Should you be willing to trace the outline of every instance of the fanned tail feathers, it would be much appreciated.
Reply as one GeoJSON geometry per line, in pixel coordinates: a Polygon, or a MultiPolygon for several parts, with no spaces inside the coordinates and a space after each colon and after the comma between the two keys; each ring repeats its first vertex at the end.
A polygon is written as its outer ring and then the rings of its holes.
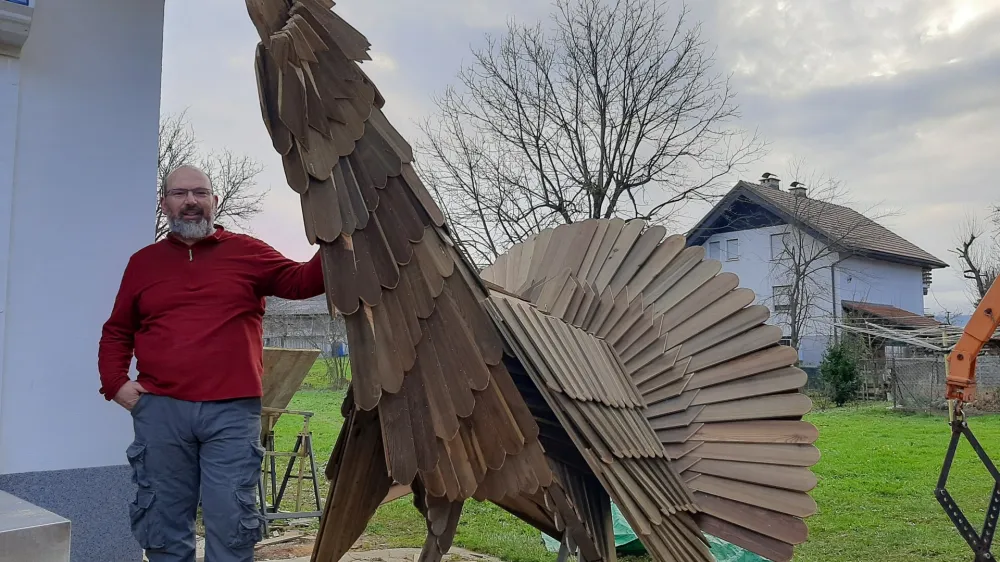
{"type": "MultiPolygon", "coordinates": [[[[754,292],[740,288],[737,276],[721,272],[721,262],[705,258],[703,247],[687,247],[683,235],[666,236],[666,229],[636,220],[591,220],[547,230],[512,248],[482,272],[482,278],[497,289],[534,303],[532,308],[605,341],[643,399],[643,415],[697,507],[695,519],[700,529],[778,562],[791,560],[794,545],[804,542],[808,533],[803,519],[815,513],[816,505],[808,493],[817,482],[809,468],[819,459],[816,428],[801,419],[812,403],[801,391],[807,375],[796,367],[797,351],[779,344],[781,328],[766,324],[770,311],[754,303],[754,292]]],[[[536,338],[544,335],[543,324],[533,319],[536,338]]]]}

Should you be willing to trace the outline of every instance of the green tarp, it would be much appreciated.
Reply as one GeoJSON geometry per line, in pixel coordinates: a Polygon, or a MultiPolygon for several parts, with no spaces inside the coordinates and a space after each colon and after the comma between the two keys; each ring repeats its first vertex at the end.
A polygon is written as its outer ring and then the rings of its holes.
{"type": "MultiPolygon", "coordinates": [[[[646,550],[632,529],[615,504],[611,504],[616,551],[621,555],[644,554],[646,550]]],[[[718,562],[768,562],[767,560],[753,553],[715,537],[706,534],[710,547],[710,551],[718,562]]],[[[559,541],[543,533],[542,538],[547,549],[551,552],[558,552],[560,545],[559,541]]]]}

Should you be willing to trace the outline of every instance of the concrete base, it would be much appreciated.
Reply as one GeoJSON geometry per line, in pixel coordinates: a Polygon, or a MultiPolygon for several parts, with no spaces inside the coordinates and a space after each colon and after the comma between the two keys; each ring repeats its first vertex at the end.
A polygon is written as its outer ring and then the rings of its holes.
{"type": "Polygon", "coordinates": [[[127,465],[84,469],[0,475],[0,490],[4,491],[70,520],[72,525],[71,550],[71,562],[138,562],[142,560],[142,552],[131,533],[127,505],[134,497],[134,486],[131,481],[131,468],[127,465]]]}
{"type": "Polygon", "coordinates": [[[40,562],[70,562],[70,552],[71,524],[69,520],[59,516],[5,492],[0,491],[0,562],[22,562],[29,560],[40,562]]]}

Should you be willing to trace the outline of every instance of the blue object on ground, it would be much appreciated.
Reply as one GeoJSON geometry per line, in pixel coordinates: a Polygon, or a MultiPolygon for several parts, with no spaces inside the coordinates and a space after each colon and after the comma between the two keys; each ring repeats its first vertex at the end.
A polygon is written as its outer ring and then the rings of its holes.
{"type": "MultiPolygon", "coordinates": [[[[611,503],[612,518],[616,550],[619,554],[642,554],[647,551],[615,504],[611,503]]],[[[710,546],[710,550],[717,562],[768,562],[767,559],[713,536],[705,534],[710,546]]],[[[543,533],[542,539],[547,550],[551,552],[558,552],[560,545],[559,541],[543,533]]]]}

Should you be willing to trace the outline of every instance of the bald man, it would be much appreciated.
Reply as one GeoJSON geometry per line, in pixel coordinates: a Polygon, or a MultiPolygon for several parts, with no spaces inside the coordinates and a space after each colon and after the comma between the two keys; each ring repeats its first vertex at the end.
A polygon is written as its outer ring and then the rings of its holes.
{"type": "Polygon", "coordinates": [[[208,176],[198,168],[185,166],[170,172],[159,203],[171,230],[165,238],[136,252],[128,261],[109,320],[104,324],[97,357],[103,395],[131,412],[136,439],[126,451],[138,492],[129,506],[133,534],[152,562],[195,562],[195,522],[200,493],[206,536],[206,560],[213,562],[252,562],[254,546],[261,538],[263,520],[257,506],[257,485],[264,451],[260,443],[263,298],[305,299],[324,293],[323,277],[318,252],[307,264],[291,261],[263,242],[249,236],[229,232],[214,223],[219,201],[208,176]],[[131,380],[128,373],[133,354],[137,362],[138,380],[131,380]]]}

